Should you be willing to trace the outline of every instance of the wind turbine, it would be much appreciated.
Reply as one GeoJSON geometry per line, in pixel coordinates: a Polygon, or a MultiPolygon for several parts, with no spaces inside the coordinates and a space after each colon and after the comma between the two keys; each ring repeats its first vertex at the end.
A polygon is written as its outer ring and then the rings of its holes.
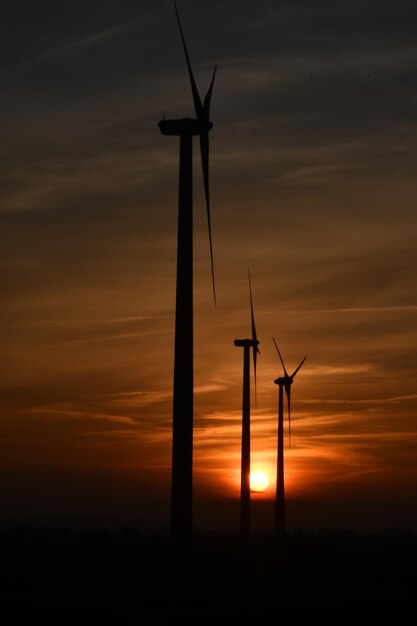
{"type": "Polygon", "coordinates": [[[180,142],[177,261],[175,337],[174,361],[173,404],[172,483],[171,488],[171,539],[175,544],[190,543],[192,534],[192,472],[193,450],[193,215],[192,150],[193,136],[199,136],[206,205],[207,212],[213,294],[216,303],[210,212],[209,181],[209,132],[213,126],[209,118],[211,98],[216,70],[216,66],[207,92],[202,103],[195,81],[175,0],[174,5],[188,69],[196,118],[164,119],[158,123],[162,135],[179,136],[180,142]]]}
{"type": "Polygon", "coordinates": [[[250,530],[250,349],[253,348],[253,359],[255,390],[255,398],[256,396],[256,368],[259,342],[257,338],[256,329],[254,318],[253,305],[250,274],[248,269],[251,316],[251,321],[252,339],[236,339],[234,342],[235,347],[244,347],[243,372],[242,422],[241,474],[240,526],[240,531],[243,541],[248,538],[250,530]]]}
{"type": "Polygon", "coordinates": [[[287,373],[284,362],[275,339],[273,338],[274,343],[280,359],[284,372],[284,376],[275,379],[274,383],[279,386],[278,411],[278,448],[277,469],[276,492],[275,525],[275,530],[278,535],[284,534],[286,528],[285,511],[284,463],[284,437],[283,406],[284,402],[283,397],[284,388],[287,396],[289,433],[289,442],[291,435],[291,387],[294,378],[302,366],[306,358],[303,359],[291,376],[287,373]]]}

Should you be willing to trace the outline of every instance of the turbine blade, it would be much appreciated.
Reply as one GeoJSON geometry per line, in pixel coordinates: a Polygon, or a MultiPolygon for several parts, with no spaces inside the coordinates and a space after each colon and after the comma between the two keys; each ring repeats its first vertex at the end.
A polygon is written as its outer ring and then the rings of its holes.
{"type": "Polygon", "coordinates": [[[198,120],[203,121],[204,119],[204,111],[203,106],[194,77],[188,53],[179,15],[177,7],[175,0],[174,1],[174,5],[176,14],[184,49],[190,80],[195,111],[198,120]]]}
{"type": "Polygon", "coordinates": [[[203,106],[204,116],[206,121],[209,121],[210,115],[210,109],[211,99],[214,83],[217,67],[217,65],[215,65],[212,78],[208,90],[204,99],[203,106]]]}
{"type": "Polygon", "coordinates": [[[249,268],[248,269],[248,274],[249,286],[250,296],[251,316],[252,341],[256,342],[257,340],[257,336],[255,323],[254,316],[253,302],[251,284],[251,280],[249,268]]]}
{"type": "Polygon", "coordinates": [[[250,272],[248,267],[248,275],[250,296],[251,318],[251,324],[253,347],[252,345],[253,351],[253,360],[254,372],[255,394],[255,405],[257,400],[257,391],[256,384],[257,380],[256,377],[257,355],[260,353],[258,347],[258,341],[255,322],[254,315],[253,302],[251,284],[250,272]]]}
{"type": "Polygon", "coordinates": [[[289,435],[289,447],[291,447],[291,383],[287,383],[286,385],[285,383],[285,388],[287,397],[288,409],[288,415],[289,435]]]}
{"type": "Polygon", "coordinates": [[[292,380],[293,379],[302,366],[306,359],[306,357],[304,357],[304,358],[296,369],[291,376],[292,380]]]}
{"type": "Polygon", "coordinates": [[[257,369],[257,352],[254,346],[253,351],[253,356],[254,376],[254,382],[255,402],[255,406],[257,406],[257,373],[256,375],[257,369]]]}
{"type": "Polygon", "coordinates": [[[288,377],[288,374],[286,370],[284,362],[278,347],[276,342],[274,338],[272,337],[274,343],[283,367],[285,375],[286,376],[288,377]]]}
{"type": "Polygon", "coordinates": [[[214,302],[216,304],[215,274],[214,273],[214,262],[212,241],[211,222],[210,206],[209,183],[209,139],[207,131],[202,130],[200,134],[200,145],[202,166],[204,186],[207,214],[208,227],[209,241],[211,265],[212,283],[214,302]]]}
{"type": "Polygon", "coordinates": [[[209,187],[209,148],[208,129],[205,123],[209,121],[210,103],[217,66],[215,66],[211,82],[204,100],[204,105],[202,104],[192,69],[178,10],[175,0],[174,5],[183,45],[189,74],[195,111],[197,119],[201,122],[203,127],[200,133],[200,145],[204,185],[207,212],[211,266],[212,281],[214,302],[216,305],[216,296],[214,270],[214,265],[211,226],[209,187]]]}

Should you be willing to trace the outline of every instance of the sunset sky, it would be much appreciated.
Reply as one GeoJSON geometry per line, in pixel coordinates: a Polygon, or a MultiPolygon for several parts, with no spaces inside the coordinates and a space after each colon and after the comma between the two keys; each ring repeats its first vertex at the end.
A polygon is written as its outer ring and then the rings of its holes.
{"type": "MultiPolygon", "coordinates": [[[[209,251],[201,171],[195,142],[194,198],[195,218],[195,385],[194,520],[198,527],[238,527],[242,372],[242,350],[234,348],[233,339],[251,334],[247,270],[250,266],[259,345],[257,406],[252,406],[252,467],[269,475],[270,488],[254,498],[254,525],[272,527],[277,437],[277,388],[272,381],[282,373],[271,337],[276,339],[290,372],[308,355],[292,387],[292,442],[285,452],[289,527],[343,526],[357,528],[396,526],[417,529],[417,183],[417,56],[415,0],[329,1],[177,0],[200,93],[205,94],[215,62],[219,65],[212,99],[211,166],[212,223],[218,307],[212,301],[209,251]]],[[[178,140],[160,135],[158,120],[193,115],[192,98],[172,0],[3,1],[1,10],[0,65],[1,150],[0,211],[1,330],[0,523],[12,519],[123,520],[169,521],[178,169],[178,140]]]]}

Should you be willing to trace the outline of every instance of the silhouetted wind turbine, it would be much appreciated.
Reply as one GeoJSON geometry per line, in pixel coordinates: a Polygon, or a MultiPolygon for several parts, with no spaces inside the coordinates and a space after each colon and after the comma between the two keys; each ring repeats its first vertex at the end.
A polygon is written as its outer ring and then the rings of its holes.
{"type": "Polygon", "coordinates": [[[177,8],[175,1],[175,9],[186,59],[191,86],[196,118],[162,119],[158,124],[162,135],[180,136],[177,266],[173,403],[172,485],[171,490],[171,540],[176,543],[190,543],[192,532],[192,464],[193,442],[193,200],[192,171],[192,137],[199,135],[208,225],[213,293],[216,302],[210,214],[209,183],[209,141],[208,134],[213,125],[209,119],[211,98],[216,70],[216,65],[207,93],[202,103],[194,77],[177,8]]]}
{"type": "Polygon", "coordinates": [[[301,362],[291,376],[289,376],[282,357],[274,337],[273,340],[280,359],[284,372],[284,376],[278,378],[273,382],[279,386],[278,411],[278,447],[276,493],[275,524],[275,529],[277,534],[283,534],[286,528],[285,511],[285,497],[284,474],[284,435],[283,412],[283,393],[284,387],[287,397],[288,409],[289,439],[291,435],[291,387],[294,378],[305,361],[306,356],[301,362]]]}
{"type": "Polygon", "coordinates": [[[240,512],[240,530],[242,539],[247,539],[250,531],[250,348],[253,348],[253,358],[255,389],[256,391],[256,367],[259,342],[257,338],[254,316],[250,275],[248,270],[250,298],[252,339],[236,339],[234,342],[235,347],[244,347],[243,377],[242,418],[242,437],[241,460],[241,489],[240,512]]]}

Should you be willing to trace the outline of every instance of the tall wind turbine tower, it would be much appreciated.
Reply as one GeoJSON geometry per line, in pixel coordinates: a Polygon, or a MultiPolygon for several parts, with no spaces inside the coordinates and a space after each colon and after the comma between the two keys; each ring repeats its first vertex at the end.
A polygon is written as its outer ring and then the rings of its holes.
{"type": "Polygon", "coordinates": [[[273,339],[280,360],[284,371],[284,376],[275,379],[274,383],[279,386],[278,409],[278,444],[277,467],[276,494],[275,519],[275,531],[277,536],[284,535],[286,528],[285,503],[284,468],[284,428],[283,407],[284,403],[283,394],[285,389],[287,397],[288,408],[289,438],[291,434],[291,407],[290,403],[291,399],[291,387],[294,378],[307,358],[305,357],[290,377],[288,374],[283,359],[274,338],[273,339]]]}
{"type": "Polygon", "coordinates": [[[256,329],[254,318],[252,294],[250,276],[248,271],[250,299],[252,339],[236,339],[233,344],[237,347],[243,347],[244,351],[243,370],[242,422],[241,468],[241,489],[240,512],[240,532],[242,540],[247,540],[250,532],[250,349],[253,348],[253,361],[254,371],[255,393],[256,395],[256,367],[259,342],[257,338],[256,329]]]}
{"type": "Polygon", "coordinates": [[[180,137],[177,263],[173,401],[172,481],[171,486],[171,541],[176,544],[186,544],[191,541],[192,531],[192,475],[193,453],[193,215],[192,152],[193,136],[199,136],[207,215],[214,303],[216,302],[211,229],[209,187],[209,132],[213,126],[210,120],[210,105],[216,70],[216,65],[207,93],[202,103],[194,77],[177,8],[174,1],[175,10],[187,64],[196,118],[164,119],[157,123],[162,134],[180,137]]]}

